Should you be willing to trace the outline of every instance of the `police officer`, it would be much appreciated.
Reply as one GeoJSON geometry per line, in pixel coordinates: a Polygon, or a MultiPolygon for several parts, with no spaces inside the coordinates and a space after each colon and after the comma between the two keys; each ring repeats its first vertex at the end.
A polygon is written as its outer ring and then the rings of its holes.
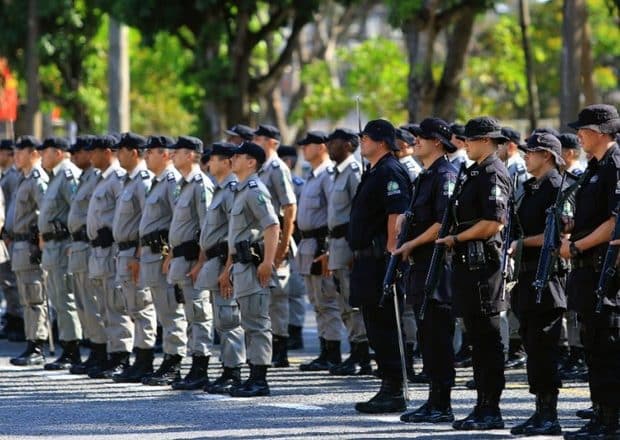
{"type": "Polygon", "coordinates": [[[453,133],[451,141],[457,148],[455,152],[448,155],[449,160],[455,168],[459,169],[461,164],[465,162],[467,166],[473,165],[473,161],[469,158],[466,152],[466,145],[465,143],[466,139],[464,135],[465,133],[465,128],[463,125],[456,123],[452,123],[451,126],[452,133],[453,133]]]}
{"type": "Polygon", "coordinates": [[[233,293],[240,307],[241,323],[246,335],[247,347],[247,358],[250,365],[250,377],[238,386],[230,388],[230,394],[234,397],[252,397],[270,395],[270,390],[266,378],[267,370],[271,363],[272,355],[271,323],[269,311],[270,295],[275,284],[273,267],[275,261],[279,235],[279,224],[276,212],[271,203],[271,195],[258,176],[258,171],[266,160],[265,152],[260,146],[251,142],[245,142],[234,152],[232,170],[239,180],[231,211],[228,233],[228,247],[230,255],[225,271],[232,265],[232,274],[233,284],[232,289],[226,277],[220,277],[220,288],[225,297],[233,293]]]}
{"type": "Polygon", "coordinates": [[[344,128],[339,128],[330,134],[327,145],[330,157],[335,163],[331,187],[328,198],[327,209],[327,223],[329,230],[328,268],[338,282],[340,305],[340,313],[347,330],[351,350],[350,355],[342,364],[332,366],[329,370],[331,374],[344,375],[371,374],[372,370],[370,361],[368,340],[362,314],[358,308],[353,308],[349,305],[350,293],[350,267],[353,257],[352,252],[346,238],[350,216],[351,203],[361,179],[361,166],[356,160],[353,152],[359,147],[359,137],[357,132],[344,128]]]}
{"type": "Polygon", "coordinates": [[[124,176],[122,190],[117,202],[112,226],[113,237],[118,246],[118,254],[116,260],[116,281],[120,288],[127,312],[131,320],[125,321],[123,342],[126,351],[136,351],[135,364],[112,376],[115,382],[141,382],[142,378],[153,373],[154,348],[156,335],[156,315],[150,288],[139,285],[139,226],[145,203],[146,195],[150,190],[153,176],[147,169],[143,158],[146,139],[133,133],[123,133],[117,145],[119,164],[128,173],[124,176]]]}
{"type": "Polygon", "coordinates": [[[501,286],[502,270],[500,266],[501,228],[506,219],[507,202],[511,189],[510,178],[505,166],[497,156],[497,147],[506,140],[497,121],[488,117],[478,117],[467,122],[465,129],[468,157],[476,163],[468,168],[454,210],[454,227],[451,235],[437,241],[446,245],[454,251],[452,276],[453,302],[457,316],[462,316],[473,348],[474,378],[478,395],[476,406],[468,417],[454,422],[453,427],[460,430],[502,429],[504,425],[499,407],[500,396],[505,385],[504,368],[504,353],[500,329],[500,312],[507,310],[509,298],[502,298],[501,286]]]}
{"type": "Polygon", "coordinates": [[[168,385],[175,381],[180,380],[181,362],[186,353],[187,339],[187,326],[182,297],[176,297],[173,286],[168,283],[162,271],[164,256],[169,250],[167,245],[174,204],[174,192],[180,175],[171,162],[172,147],[175,141],[168,136],[150,136],[144,145],[146,165],[154,176],[146,198],[139,228],[140,242],[140,285],[150,288],[158,320],[162,325],[164,359],[154,374],[144,378],[143,383],[149,385],[168,385]]]}
{"type": "Polygon", "coordinates": [[[261,180],[270,192],[274,209],[281,219],[281,235],[275,261],[277,272],[277,285],[271,296],[270,314],[272,322],[273,340],[273,363],[275,367],[285,367],[289,366],[287,351],[289,334],[288,330],[289,310],[288,285],[290,274],[290,248],[297,208],[290,170],[277,155],[277,150],[281,138],[279,130],[274,126],[263,124],[254,133],[254,142],[262,147],[265,151],[266,159],[258,173],[261,180]]]}
{"type": "Polygon", "coordinates": [[[14,142],[10,139],[2,139],[0,143],[0,187],[3,191],[5,208],[4,223],[1,236],[3,240],[0,246],[4,243],[6,250],[0,250],[9,259],[0,265],[0,280],[2,284],[2,289],[6,302],[6,310],[3,327],[0,331],[0,339],[5,338],[12,342],[21,342],[25,341],[23,311],[19,298],[19,294],[17,289],[15,275],[11,269],[10,256],[12,252],[11,238],[13,231],[13,222],[16,190],[21,176],[14,164],[14,142]]]}
{"type": "Polygon", "coordinates": [[[175,206],[170,226],[169,239],[171,250],[164,264],[164,270],[167,274],[168,281],[183,299],[190,334],[187,351],[192,355],[192,367],[183,380],[172,383],[173,389],[184,390],[201,389],[209,383],[207,373],[212,341],[212,311],[209,290],[196,289],[189,272],[198,260],[200,252],[198,240],[207,209],[211,201],[213,192],[213,184],[200,170],[198,163],[203,147],[202,140],[189,136],[180,136],[172,147],[174,151],[172,159],[175,167],[182,176],[174,190],[175,206]]]}
{"type": "Polygon", "coordinates": [[[512,309],[518,317],[520,324],[520,333],[528,356],[527,369],[530,392],[536,395],[536,410],[530,418],[512,428],[511,433],[517,435],[558,435],[562,431],[557,418],[557,397],[561,383],[558,366],[559,362],[559,342],[562,326],[562,319],[566,306],[565,288],[566,272],[558,263],[552,269],[547,286],[542,291],[540,304],[537,303],[537,291],[533,286],[543,243],[547,209],[553,206],[556,201],[562,180],[559,170],[564,163],[561,157],[561,142],[552,134],[537,134],[528,138],[527,144],[519,147],[524,151],[527,170],[533,177],[524,183],[524,196],[520,199],[517,214],[523,236],[511,244],[511,252],[514,256],[517,248],[522,247],[522,251],[519,267],[518,283],[512,291],[512,309]]]}
{"type": "Polygon", "coordinates": [[[82,338],[82,330],[77,311],[75,295],[70,275],[67,275],[68,253],[70,233],[67,227],[67,218],[72,198],[77,188],[77,181],[82,171],[70,161],[67,151],[70,145],[65,139],[53,137],[45,139],[38,149],[42,159],[42,166],[50,176],[48,187],[41,201],[38,222],[38,229],[43,243],[41,267],[46,271],[46,289],[56,313],[59,332],[59,340],[63,351],[58,359],[45,365],[45,369],[52,370],[67,369],[80,362],[79,342],[82,338]]]}
{"type": "Polygon", "coordinates": [[[73,163],[81,170],[76,191],[73,195],[67,219],[67,227],[71,235],[71,243],[69,249],[67,270],[71,280],[84,337],[90,341],[90,354],[84,362],[72,365],[69,371],[73,374],[87,374],[90,369],[105,361],[106,353],[105,312],[104,297],[98,296],[88,272],[88,263],[91,251],[86,226],[88,207],[101,172],[92,166],[90,146],[96,137],[86,135],[79,136],[69,150],[71,154],[73,163]]]}
{"type": "Polygon", "coordinates": [[[231,387],[241,385],[241,365],[246,361],[245,332],[241,326],[239,305],[229,292],[221,291],[219,285],[220,277],[226,278],[230,275],[224,271],[228,255],[228,224],[237,182],[236,178],[232,171],[232,159],[236,146],[231,143],[214,143],[210,162],[210,168],[218,182],[214,192],[212,201],[207,210],[200,237],[201,255],[191,274],[196,278],[195,285],[196,289],[210,291],[214,325],[220,337],[220,356],[223,368],[222,374],[204,389],[211,394],[228,394],[231,387]]]}
{"type": "Polygon", "coordinates": [[[595,291],[601,271],[601,259],[605,251],[616,221],[614,213],[620,201],[618,179],[620,164],[620,148],[615,141],[615,135],[620,129],[620,118],[615,106],[596,104],[585,108],[579,113],[578,120],[568,125],[575,129],[585,152],[592,156],[586,169],[583,183],[575,194],[574,225],[569,239],[563,239],[560,251],[562,257],[571,259],[572,270],[567,281],[568,308],[577,312],[582,327],[582,342],[584,346],[589,374],[590,397],[593,404],[594,417],[578,431],[565,434],[565,438],[617,438],[620,434],[618,417],[620,405],[620,380],[618,373],[620,366],[620,303],[616,294],[617,286],[613,286],[613,291],[605,293],[600,313],[595,312],[597,301],[595,291]]]}
{"type": "MultiPolygon", "coordinates": [[[[397,250],[394,255],[402,255],[411,262],[407,286],[407,302],[413,305],[415,312],[419,315],[424,297],[425,284],[433,253],[435,240],[439,231],[448,203],[447,203],[456,183],[456,169],[445,157],[446,153],[452,153],[457,150],[450,140],[452,136],[449,124],[438,118],[427,118],[421,122],[415,153],[425,166],[415,183],[415,197],[411,203],[411,212],[413,216],[410,240],[397,250]]],[[[401,420],[407,422],[428,422],[433,423],[454,421],[454,417],[451,410],[450,393],[455,379],[454,354],[452,343],[454,332],[454,316],[452,310],[451,290],[449,286],[449,269],[442,260],[442,276],[438,285],[427,302],[424,319],[420,323],[419,329],[425,342],[422,346],[422,355],[426,372],[430,380],[429,395],[426,403],[416,410],[402,415],[401,420]]]]}
{"type": "Polygon", "coordinates": [[[328,276],[326,257],[318,258],[326,253],[328,230],[327,224],[328,208],[328,200],[332,183],[333,170],[326,144],[328,135],[321,131],[310,131],[297,143],[302,146],[305,160],[309,162],[312,168],[308,175],[299,199],[297,222],[301,236],[296,261],[304,279],[309,298],[314,307],[320,344],[320,355],[308,363],[300,365],[300,371],[317,371],[326,370],[341,363],[340,343],[342,326],[339,295],[332,277],[328,276]]]}
{"type": "Polygon", "coordinates": [[[583,167],[581,166],[580,159],[582,148],[579,139],[575,134],[569,133],[561,133],[558,137],[562,145],[562,157],[565,163],[563,169],[576,176],[583,174],[583,167]]]}
{"type": "Polygon", "coordinates": [[[350,305],[361,309],[370,346],[374,349],[382,383],[379,391],[369,402],[360,402],[355,405],[356,410],[363,413],[402,412],[406,408],[402,385],[403,381],[398,346],[399,335],[397,331],[395,310],[389,301],[383,308],[379,307],[387,261],[387,253],[396,250],[396,231],[395,226],[398,215],[403,213],[409,204],[411,185],[407,171],[393,154],[395,150],[395,129],[388,120],[374,120],[367,123],[361,134],[361,152],[371,166],[363,175],[352,203],[347,236],[347,240],[353,252],[353,264],[351,274],[350,305]]]}
{"type": "Polygon", "coordinates": [[[239,145],[246,141],[252,141],[254,137],[254,130],[250,127],[246,125],[240,124],[236,124],[224,132],[227,137],[227,141],[234,144],[238,146],[239,145]]]}
{"type": "Polygon", "coordinates": [[[413,155],[415,140],[414,134],[403,128],[396,128],[396,145],[399,149],[395,153],[400,162],[405,166],[409,174],[412,183],[416,179],[422,168],[414,158],[413,155]]]}
{"type": "Polygon", "coordinates": [[[31,136],[23,136],[17,140],[15,147],[15,164],[22,174],[23,178],[17,188],[15,198],[15,208],[13,218],[13,248],[12,269],[15,273],[21,303],[24,310],[24,325],[27,343],[25,351],[15,358],[10,359],[11,364],[19,366],[43,364],[45,359],[43,351],[43,345],[48,336],[49,322],[45,288],[45,278],[40,266],[41,254],[39,247],[39,236],[37,226],[37,219],[42,198],[47,188],[49,178],[40,164],[40,156],[37,150],[40,143],[37,139],[31,136]]]}

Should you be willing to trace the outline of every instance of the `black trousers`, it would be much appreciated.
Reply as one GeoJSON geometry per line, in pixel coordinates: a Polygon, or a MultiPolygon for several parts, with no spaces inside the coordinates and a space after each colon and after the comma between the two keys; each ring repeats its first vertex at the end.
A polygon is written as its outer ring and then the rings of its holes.
{"type": "Polygon", "coordinates": [[[553,393],[557,394],[558,390],[562,385],[558,369],[560,354],[559,340],[561,336],[563,309],[557,308],[538,311],[532,310],[527,312],[519,313],[520,327],[519,332],[528,357],[527,364],[527,369],[529,388],[530,393],[534,394],[543,393],[553,393]]]}
{"type": "MultiPolygon", "coordinates": [[[[395,311],[392,298],[382,308],[377,305],[362,305],[361,309],[366,329],[369,344],[375,353],[375,358],[379,371],[384,378],[393,378],[402,379],[402,372],[401,361],[398,342],[398,338],[404,336],[398,334],[395,311]]],[[[399,310],[402,319],[402,301],[399,301],[399,310]]]]}
{"type": "Polygon", "coordinates": [[[596,403],[620,407],[620,329],[594,325],[593,321],[582,321],[582,341],[589,373],[589,384],[592,401],[596,403]]]}
{"type": "Polygon", "coordinates": [[[488,394],[498,399],[505,386],[504,365],[504,353],[500,330],[500,318],[499,313],[489,315],[481,316],[464,315],[463,319],[472,347],[472,356],[474,376],[478,392],[488,394]]]}
{"type": "Polygon", "coordinates": [[[432,384],[436,384],[445,387],[450,387],[454,386],[455,375],[453,342],[454,332],[455,318],[450,304],[445,304],[432,300],[427,305],[425,312],[424,320],[419,320],[419,314],[421,305],[414,306],[418,324],[418,330],[420,337],[424,342],[421,346],[422,355],[424,364],[424,371],[429,377],[432,384]]]}

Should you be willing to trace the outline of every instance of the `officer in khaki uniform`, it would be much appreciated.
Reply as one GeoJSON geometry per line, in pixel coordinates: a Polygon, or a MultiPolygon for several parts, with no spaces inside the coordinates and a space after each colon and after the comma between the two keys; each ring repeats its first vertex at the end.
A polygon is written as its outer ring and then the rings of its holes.
{"type": "Polygon", "coordinates": [[[22,306],[24,310],[24,322],[27,344],[25,351],[15,358],[10,359],[11,364],[20,366],[29,365],[39,365],[44,363],[43,345],[48,336],[48,313],[45,288],[45,276],[40,266],[41,256],[37,226],[37,219],[42,198],[48,184],[48,176],[40,165],[39,154],[36,149],[40,144],[38,140],[31,136],[25,136],[17,140],[15,148],[15,162],[23,177],[17,188],[13,224],[13,249],[12,268],[15,273],[22,306]]]}
{"type": "Polygon", "coordinates": [[[250,377],[238,386],[231,388],[230,393],[233,397],[250,397],[270,395],[270,390],[265,377],[272,358],[271,320],[269,314],[270,295],[275,284],[273,267],[278,243],[279,225],[276,213],[272,206],[269,192],[258,176],[257,171],[265,161],[265,154],[261,147],[251,142],[245,142],[234,152],[232,169],[239,179],[230,217],[228,239],[229,257],[227,268],[233,263],[232,269],[233,289],[227,282],[226,276],[222,278],[222,294],[227,298],[233,293],[239,304],[241,313],[241,324],[246,334],[247,346],[247,356],[250,366],[250,377]]]}
{"type": "Polygon", "coordinates": [[[349,305],[350,287],[350,265],[353,258],[353,254],[346,240],[346,234],[350,215],[351,203],[361,179],[361,167],[352,154],[359,145],[359,138],[356,132],[346,129],[337,129],[329,136],[328,143],[329,154],[336,164],[332,178],[332,184],[327,206],[327,222],[329,230],[329,259],[328,268],[339,282],[340,313],[347,329],[351,350],[350,357],[340,365],[330,368],[330,373],[338,375],[370,374],[372,370],[370,363],[369,348],[363,318],[359,309],[354,309],[349,305]]]}
{"type": "Polygon", "coordinates": [[[62,138],[51,137],[44,140],[38,149],[42,159],[42,165],[50,177],[48,187],[41,201],[38,222],[39,233],[43,243],[41,266],[46,272],[46,289],[57,316],[59,339],[63,352],[54,362],[46,364],[44,368],[48,370],[68,369],[74,364],[80,363],[79,342],[82,338],[82,329],[78,314],[71,278],[67,275],[68,255],[70,233],[67,227],[67,219],[71,200],[77,189],[77,181],[82,171],[69,160],[67,151],[69,147],[69,142],[62,138]]]}
{"type": "Polygon", "coordinates": [[[147,139],[133,133],[123,133],[117,146],[119,163],[127,173],[124,178],[122,191],[117,201],[113,223],[113,237],[118,246],[116,276],[121,289],[127,313],[132,319],[126,323],[125,331],[131,337],[124,341],[128,351],[135,347],[136,357],[135,362],[132,366],[113,376],[115,382],[141,382],[142,378],[153,373],[154,348],[156,336],[156,316],[150,289],[139,285],[139,226],[145,203],[146,195],[150,189],[153,175],[147,170],[143,157],[143,148],[147,139]]]}
{"type": "Polygon", "coordinates": [[[79,136],[70,149],[73,163],[82,171],[79,177],[77,189],[72,199],[67,219],[67,226],[71,236],[69,251],[67,272],[70,276],[79,316],[85,338],[89,339],[91,346],[89,357],[84,362],[72,366],[69,371],[73,374],[87,374],[89,369],[104,361],[106,356],[105,310],[102,297],[96,295],[95,290],[88,274],[88,262],[90,255],[90,247],[86,227],[88,205],[101,172],[91,165],[91,153],[88,149],[95,136],[79,136]]]}
{"type": "Polygon", "coordinates": [[[88,208],[86,222],[87,232],[91,245],[89,261],[89,276],[93,290],[92,295],[104,302],[108,360],[99,359],[96,365],[87,371],[90,378],[111,378],[113,374],[121,372],[128,363],[133,341],[131,333],[127,330],[131,320],[127,313],[121,290],[116,288],[116,273],[115,260],[117,249],[112,233],[112,229],[117,200],[122,190],[123,182],[126,173],[120,166],[115,154],[117,139],[108,135],[95,138],[87,148],[91,153],[92,166],[100,171],[88,208]]]}
{"type": "Polygon", "coordinates": [[[275,262],[277,270],[277,283],[271,296],[270,314],[272,322],[273,336],[273,367],[289,367],[287,352],[289,332],[289,291],[288,286],[290,274],[290,248],[296,215],[296,199],[292,182],[291,172],[283,161],[278,157],[277,152],[281,137],[278,129],[270,125],[260,125],[254,133],[254,142],[263,148],[267,159],[258,172],[260,179],[270,192],[274,209],[280,219],[281,229],[281,235],[275,262]]]}
{"type": "Polygon", "coordinates": [[[144,209],[140,223],[140,283],[151,290],[158,319],[162,326],[164,360],[156,372],[151,376],[144,379],[143,383],[149,385],[168,385],[180,378],[181,360],[186,355],[187,335],[187,323],[181,298],[175,297],[174,289],[167,281],[162,269],[165,253],[169,251],[167,244],[174,203],[174,191],[181,176],[173,166],[170,159],[174,140],[166,136],[150,136],[147,141],[145,147],[146,162],[149,169],[155,176],[145,202],[144,209]]]}
{"type": "Polygon", "coordinates": [[[202,140],[188,136],[181,136],[173,146],[173,164],[182,176],[173,192],[176,202],[170,227],[169,242],[171,249],[164,267],[167,271],[168,280],[179,296],[183,298],[190,333],[188,351],[192,356],[192,367],[184,379],[172,384],[172,388],[182,390],[203,388],[208,382],[207,372],[212,340],[212,312],[208,290],[195,289],[189,273],[198,260],[200,252],[198,240],[206,212],[206,208],[212,200],[213,184],[201,171],[198,164],[203,147],[202,140]]]}
{"type": "Polygon", "coordinates": [[[237,179],[231,170],[231,159],[236,148],[233,143],[214,143],[209,163],[210,169],[217,181],[213,199],[207,210],[200,237],[201,254],[199,262],[192,271],[197,274],[195,288],[201,291],[206,290],[210,291],[213,307],[214,325],[220,337],[223,374],[204,389],[212,394],[227,394],[231,387],[241,384],[241,365],[246,361],[245,334],[241,326],[239,306],[235,298],[223,296],[219,286],[219,277],[229,277],[223,270],[228,256],[228,244],[227,239],[229,218],[237,183],[237,179]]]}
{"type": "Polygon", "coordinates": [[[5,220],[1,237],[4,241],[0,242],[0,246],[6,246],[6,251],[0,250],[4,254],[8,253],[9,259],[0,265],[0,278],[1,286],[6,302],[6,312],[4,316],[4,325],[0,332],[0,339],[5,338],[12,342],[21,342],[25,340],[24,330],[23,311],[19,299],[19,294],[17,290],[15,275],[11,269],[10,256],[12,249],[11,238],[13,230],[13,217],[15,202],[15,194],[21,175],[13,163],[13,154],[14,142],[10,139],[3,139],[0,143],[0,187],[4,193],[5,220]]]}

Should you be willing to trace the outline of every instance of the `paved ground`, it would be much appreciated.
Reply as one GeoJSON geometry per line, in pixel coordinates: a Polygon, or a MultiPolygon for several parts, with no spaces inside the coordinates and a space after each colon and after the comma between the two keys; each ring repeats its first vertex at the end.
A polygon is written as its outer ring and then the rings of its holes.
{"type": "MultiPolygon", "coordinates": [[[[305,334],[306,350],[291,353],[292,367],[269,372],[272,397],[244,399],[208,395],[202,392],[177,392],[165,387],[118,384],[103,380],[94,380],[61,372],[46,372],[39,368],[20,368],[9,365],[8,358],[21,351],[22,345],[0,341],[0,439],[37,437],[60,438],[134,439],[185,438],[267,438],[280,439],[303,438],[450,438],[498,439],[511,437],[507,429],[482,433],[465,434],[451,430],[449,426],[413,425],[400,423],[397,415],[368,416],[357,414],[353,408],[355,402],[369,399],[378,388],[379,381],[371,377],[353,378],[335,378],[326,373],[299,373],[298,364],[310,358],[316,349],[315,332],[311,327],[305,334]]],[[[534,403],[524,383],[524,370],[508,371],[508,388],[503,395],[502,408],[507,428],[529,415],[534,403]]],[[[581,423],[573,416],[575,409],[587,406],[588,390],[584,383],[567,383],[560,396],[560,416],[563,429],[576,429],[581,423]]],[[[475,392],[465,389],[464,384],[471,376],[471,369],[458,370],[457,386],[453,393],[453,408],[458,418],[467,415],[475,398],[475,392]]],[[[417,407],[425,396],[426,386],[410,386],[411,407],[417,407]]],[[[215,377],[220,372],[214,366],[211,375],[215,377]]]]}

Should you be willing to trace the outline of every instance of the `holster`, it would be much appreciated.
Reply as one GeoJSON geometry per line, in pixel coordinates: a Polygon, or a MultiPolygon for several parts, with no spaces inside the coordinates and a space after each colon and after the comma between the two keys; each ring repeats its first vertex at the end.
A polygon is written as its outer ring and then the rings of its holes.
{"type": "Polygon", "coordinates": [[[166,230],[157,230],[140,237],[140,246],[148,246],[153,254],[162,254],[166,245],[167,247],[168,231],[166,230]]]}
{"type": "Polygon", "coordinates": [[[30,253],[29,258],[31,264],[41,264],[42,251],[39,247],[39,230],[37,225],[31,225],[29,232],[30,253]]]}
{"type": "Polygon", "coordinates": [[[259,241],[251,243],[249,240],[244,240],[239,242],[235,243],[235,249],[236,253],[233,256],[233,262],[238,263],[247,264],[251,263],[257,266],[264,260],[264,241],[259,241]]]}
{"type": "Polygon", "coordinates": [[[114,242],[112,231],[109,227],[104,227],[97,230],[97,236],[91,243],[93,247],[97,247],[106,248],[110,247],[114,242]]]}
{"type": "Polygon", "coordinates": [[[189,240],[180,244],[180,245],[173,248],[172,251],[173,258],[180,257],[184,257],[188,261],[194,261],[198,259],[200,252],[200,247],[197,241],[193,240],[189,240]]]}

